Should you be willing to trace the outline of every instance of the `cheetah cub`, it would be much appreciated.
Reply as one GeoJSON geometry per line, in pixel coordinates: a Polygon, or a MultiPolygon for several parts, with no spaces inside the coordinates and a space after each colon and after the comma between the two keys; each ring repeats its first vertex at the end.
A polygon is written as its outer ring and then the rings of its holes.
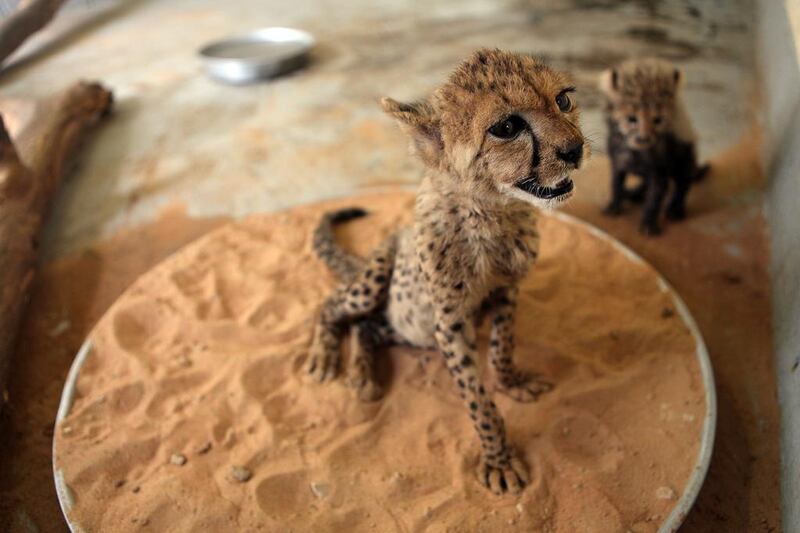
{"type": "Polygon", "coordinates": [[[670,177],[674,183],[674,190],[666,210],[666,217],[672,220],[680,220],[686,217],[685,201],[690,186],[708,172],[708,165],[697,167],[695,144],[696,139],[681,94],[682,73],[667,61],[653,58],[628,60],[602,74],[600,86],[606,97],[606,114],[609,134],[607,143],[611,164],[611,200],[604,212],[615,217],[621,213],[624,199],[645,204],[640,229],[644,234],[657,235],[661,230],[659,219],[662,205],[670,177]],[[643,180],[639,186],[631,190],[625,189],[625,178],[628,173],[640,176],[643,180]]]}
{"type": "Polygon", "coordinates": [[[336,376],[340,362],[340,342],[347,329],[351,330],[352,358],[349,381],[363,400],[376,400],[382,393],[372,374],[377,349],[395,343],[439,349],[478,434],[483,452],[478,469],[478,480],[496,494],[520,491],[529,478],[526,467],[508,444],[502,418],[477,369],[476,323],[485,313],[492,319],[488,355],[497,377],[497,388],[520,402],[534,401],[553,386],[547,380],[523,374],[513,363],[513,325],[519,283],[538,256],[537,207],[554,207],[570,197],[574,186],[568,174],[580,165],[585,141],[578,125],[578,112],[569,95],[575,90],[566,76],[551,69],[530,56],[496,50],[480,50],[462,63],[442,86],[427,100],[406,104],[385,97],[381,104],[411,139],[412,149],[428,168],[416,199],[414,224],[387,238],[365,261],[348,254],[333,243],[333,224],[366,214],[358,208],[327,214],[315,233],[314,243],[317,253],[344,281],[323,305],[305,369],[320,383],[336,376]]]}

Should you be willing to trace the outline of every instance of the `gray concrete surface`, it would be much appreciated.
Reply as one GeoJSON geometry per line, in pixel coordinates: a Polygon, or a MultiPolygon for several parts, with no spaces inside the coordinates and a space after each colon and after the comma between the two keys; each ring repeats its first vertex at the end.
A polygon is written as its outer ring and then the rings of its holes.
{"type": "Polygon", "coordinates": [[[770,184],[766,197],[766,211],[771,231],[771,271],[773,287],[773,323],[779,398],[782,414],[782,504],[784,529],[788,533],[800,532],[800,73],[798,47],[800,12],[800,3],[795,0],[784,2],[761,0],[758,5],[759,17],[758,37],[765,92],[764,119],[765,133],[764,154],[770,184]]]}
{"type": "Polygon", "coordinates": [[[65,11],[50,29],[32,41],[17,56],[22,62],[3,73],[0,87],[5,95],[45,95],[77,77],[103,80],[116,91],[119,110],[89,147],[78,172],[67,182],[55,208],[44,248],[50,257],[80,248],[113,231],[152,219],[166,204],[184,203],[191,215],[237,215],[272,210],[386,183],[413,184],[420,178],[421,168],[407,156],[406,140],[375,104],[382,94],[409,99],[423,96],[442,79],[458,60],[481,45],[534,52],[575,74],[586,130],[600,151],[603,137],[594,78],[601,69],[631,55],[657,54],[671,59],[686,69],[688,102],[695,114],[703,153],[713,154],[737,140],[749,128],[749,104],[752,94],[752,12],[749,0],[725,2],[669,2],[564,0],[524,2],[517,0],[447,0],[431,3],[359,0],[338,3],[324,0],[218,2],[202,0],[103,2],[94,6],[101,12],[95,21],[81,3],[65,11]],[[273,82],[247,87],[226,87],[205,77],[195,51],[206,41],[267,25],[290,25],[312,31],[320,41],[309,69],[273,82]]]}

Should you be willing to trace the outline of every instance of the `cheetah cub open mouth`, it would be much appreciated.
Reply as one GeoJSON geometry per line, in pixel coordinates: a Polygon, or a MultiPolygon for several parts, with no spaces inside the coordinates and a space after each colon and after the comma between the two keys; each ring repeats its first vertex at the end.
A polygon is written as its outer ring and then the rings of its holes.
{"type": "Polygon", "coordinates": [[[571,178],[565,177],[552,187],[540,184],[535,178],[527,178],[516,183],[514,186],[538,198],[546,200],[566,200],[571,194],[574,188],[574,184],[571,178]]]}

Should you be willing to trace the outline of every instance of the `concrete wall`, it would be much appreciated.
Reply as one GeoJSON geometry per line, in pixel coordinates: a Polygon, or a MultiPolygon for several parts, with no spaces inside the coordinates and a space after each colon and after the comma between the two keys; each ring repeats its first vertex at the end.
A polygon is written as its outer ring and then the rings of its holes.
{"type": "Polygon", "coordinates": [[[764,128],[764,160],[770,183],[766,198],[766,212],[771,232],[774,336],[782,421],[782,504],[784,530],[791,533],[800,532],[800,67],[800,0],[760,0],[759,5],[758,53],[763,76],[764,128]]]}

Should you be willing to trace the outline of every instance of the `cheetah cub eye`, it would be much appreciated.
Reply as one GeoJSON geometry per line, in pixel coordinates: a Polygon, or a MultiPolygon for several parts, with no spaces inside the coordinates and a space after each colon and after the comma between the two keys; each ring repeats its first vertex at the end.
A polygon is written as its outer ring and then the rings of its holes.
{"type": "Polygon", "coordinates": [[[528,128],[528,124],[522,118],[517,115],[512,115],[503,119],[489,128],[488,132],[499,139],[508,140],[516,138],[522,131],[528,128]]]}
{"type": "Polygon", "coordinates": [[[556,97],[555,101],[557,106],[561,112],[566,113],[572,110],[573,105],[570,96],[569,98],[569,93],[575,91],[575,88],[569,87],[559,93],[556,97]]]}

